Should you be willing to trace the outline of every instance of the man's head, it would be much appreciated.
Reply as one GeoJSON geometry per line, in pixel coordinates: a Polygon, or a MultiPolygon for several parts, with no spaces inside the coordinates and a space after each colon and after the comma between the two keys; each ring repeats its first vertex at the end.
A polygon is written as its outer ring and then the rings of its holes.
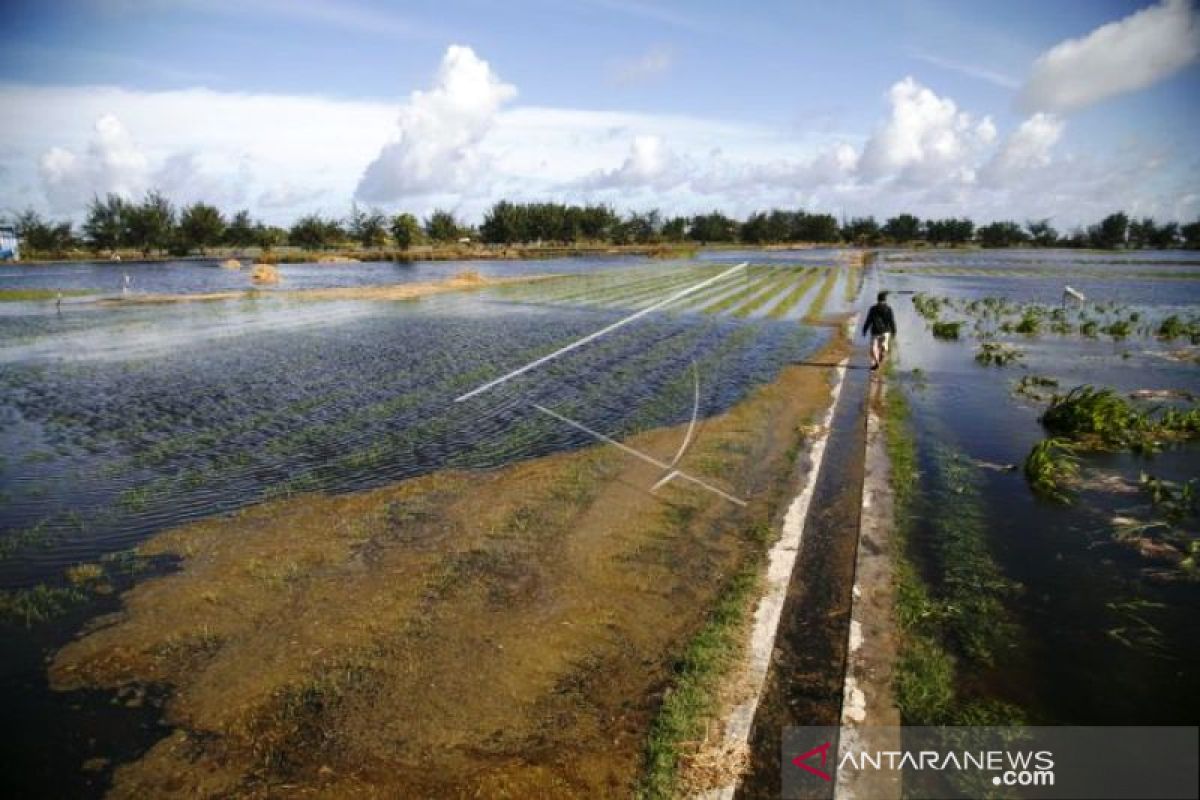
{"type": "Polygon", "coordinates": [[[888,295],[888,291],[882,291],[877,294],[877,303],[886,303],[888,295]]]}

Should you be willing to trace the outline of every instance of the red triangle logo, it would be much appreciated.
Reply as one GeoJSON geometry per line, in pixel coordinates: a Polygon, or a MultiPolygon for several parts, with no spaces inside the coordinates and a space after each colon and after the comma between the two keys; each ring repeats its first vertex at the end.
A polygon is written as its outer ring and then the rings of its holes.
{"type": "Polygon", "coordinates": [[[792,764],[810,773],[820,777],[827,782],[833,780],[830,774],[805,762],[816,754],[820,754],[820,766],[825,767],[827,762],[828,752],[832,744],[828,741],[792,759],[792,764]]]}

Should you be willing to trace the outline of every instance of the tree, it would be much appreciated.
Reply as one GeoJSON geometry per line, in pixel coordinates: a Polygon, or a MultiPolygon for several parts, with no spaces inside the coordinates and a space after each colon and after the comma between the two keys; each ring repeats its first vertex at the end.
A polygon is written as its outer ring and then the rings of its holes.
{"type": "Polygon", "coordinates": [[[480,236],[484,242],[495,244],[510,244],[525,240],[523,228],[523,209],[519,206],[508,201],[500,201],[492,206],[485,215],[480,230],[480,236]]]}
{"type": "Polygon", "coordinates": [[[987,248],[1010,247],[1024,242],[1026,235],[1021,225],[1014,221],[998,221],[978,228],[978,237],[982,245],[987,248]]]}
{"type": "Polygon", "coordinates": [[[662,236],[664,240],[672,242],[681,242],[686,239],[688,221],[685,217],[677,216],[666,221],[662,227],[662,236]]]}
{"type": "Polygon", "coordinates": [[[374,208],[368,211],[360,210],[356,203],[352,203],[350,215],[347,221],[347,231],[350,237],[366,248],[383,246],[387,240],[387,220],[382,211],[374,208]]]}
{"type": "Polygon", "coordinates": [[[849,243],[857,245],[873,245],[878,243],[880,238],[880,227],[873,217],[852,218],[842,229],[842,238],[849,243]]]}
{"type": "Polygon", "coordinates": [[[221,213],[216,207],[201,202],[197,202],[181,211],[179,221],[179,232],[185,250],[198,249],[203,255],[208,247],[219,244],[225,232],[225,221],[221,213]]]}
{"type": "Polygon", "coordinates": [[[714,211],[710,213],[693,217],[689,232],[689,238],[694,241],[705,242],[731,242],[735,240],[739,227],[737,222],[718,211],[714,211]]]}
{"type": "Polygon", "coordinates": [[[1180,229],[1179,224],[1175,222],[1170,222],[1156,227],[1156,228],[1149,240],[1150,246],[1156,249],[1168,249],[1174,247],[1179,243],[1180,229]]]}
{"type": "Polygon", "coordinates": [[[896,243],[906,243],[918,239],[921,231],[921,224],[918,218],[910,214],[905,213],[888,219],[882,229],[883,235],[896,243]]]}
{"type": "Polygon", "coordinates": [[[90,204],[83,227],[84,236],[94,251],[115,250],[126,238],[125,231],[131,205],[117,194],[108,193],[103,201],[95,196],[90,204]]]}
{"type": "Polygon", "coordinates": [[[46,221],[31,207],[20,214],[15,221],[16,232],[31,252],[62,254],[71,247],[74,241],[70,222],[54,223],[46,221]]]}
{"type": "Polygon", "coordinates": [[[243,249],[254,245],[257,241],[257,231],[248,210],[244,209],[236,212],[225,229],[225,239],[226,243],[238,249],[243,249]]]}
{"type": "Polygon", "coordinates": [[[307,250],[317,250],[323,248],[332,240],[331,233],[331,225],[318,214],[310,214],[302,217],[294,223],[288,233],[288,240],[290,244],[302,247],[307,250]]]}
{"type": "Polygon", "coordinates": [[[1025,227],[1032,242],[1039,247],[1051,247],[1058,241],[1058,232],[1051,226],[1048,218],[1035,221],[1027,221],[1025,227]]]}
{"type": "Polygon", "coordinates": [[[1183,245],[1185,249],[1192,250],[1200,250],[1200,218],[1195,221],[1181,226],[1180,231],[1184,241],[1183,245]]]}
{"type": "Polygon", "coordinates": [[[253,244],[257,245],[265,252],[269,252],[275,247],[281,245],[288,240],[288,231],[276,226],[267,226],[260,222],[255,225],[254,230],[253,244]]]}
{"type": "Polygon", "coordinates": [[[1089,229],[1093,246],[1105,249],[1115,249],[1126,244],[1129,226],[1128,216],[1122,212],[1118,212],[1105,217],[1098,226],[1094,226],[1089,229]]]}
{"type": "Polygon", "coordinates": [[[402,213],[393,218],[391,226],[392,236],[400,250],[406,250],[419,240],[421,233],[420,225],[414,215],[407,213],[402,213]]]}
{"type": "Polygon", "coordinates": [[[175,225],[175,211],[169,200],[158,191],[149,191],[139,205],[127,207],[126,243],[147,255],[153,250],[163,251],[170,243],[175,225]]]}
{"type": "Polygon", "coordinates": [[[434,241],[446,243],[456,241],[460,236],[461,230],[459,224],[451,212],[443,210],[435,210],[425,222],[424,227],[426,235],[434,241]]]}

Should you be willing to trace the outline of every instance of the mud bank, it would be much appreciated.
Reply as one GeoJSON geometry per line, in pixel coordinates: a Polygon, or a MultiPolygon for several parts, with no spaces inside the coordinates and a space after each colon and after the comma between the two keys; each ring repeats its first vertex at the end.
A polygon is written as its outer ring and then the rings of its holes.
{"type": "MultiPolygon", "coordinates": [[[[749,501],[744,508],[676,480],[651,495],[658,471],[607,446],[534,459],[490,472],[447,471],[352,495],[311,494],[264,504],[162,533],[140,547],[142,554],[177,557],[180,571],[141,584],[124,595],[122,611],[101,619],[56,655],[49,670],[55,689],[169,687],[163,714],[175,731],[138,760],[116,769],[113,796],[256,796],[286,789],[326,796],[630,796],[642,782],[648,733],[674,680],[677,657],[705,624],[713,604],[735,575],[760,567],[807,423],[829,404],[828,372],[797,365],[726,413],[706,420],[679,467],[749,501]]],[[[669,460],[685,432],[675,427],[637,435],[626,444],[669,460]]],[[[837,340],[813,360],[836,360],[837,340]]],[[[698,709],[696,723],[719,709],[698,709]]]]}

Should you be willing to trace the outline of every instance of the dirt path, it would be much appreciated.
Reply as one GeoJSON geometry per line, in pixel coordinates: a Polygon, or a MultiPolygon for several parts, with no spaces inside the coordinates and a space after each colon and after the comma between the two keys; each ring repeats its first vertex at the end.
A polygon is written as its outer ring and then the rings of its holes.
{"type": "MultiPolygon", "coordinates": [[[[745,509],[677,481],[651,496],[656,470],[602,446],[536,459],[486,473],[445,472],[354,495],[300,495],[159,534],[141,550],[180,558],[181,571],[140,584],[123,597],[124,608],[60,651],[49,669],[55,688],[165,686],[172,690],[163,712],[176,731],[115,774],[113,796],[264,796],[293,790],[320,796],[630,796],[640,777],[646,737],[679,652],[705,621],[707,611],[731,576],[763,555],[763,535],[789,489],[791,460],[804,435],[803,426],[829,402],[828,371],[797,365],[727,413],[708,420],[681,466],[750,501],[745,509]]],[[[681,428],[635,436],[628,444],[668,459],[679,445],[681,428]]],[[[813,360],[836,360],[839,341],[813,360]]]]}

